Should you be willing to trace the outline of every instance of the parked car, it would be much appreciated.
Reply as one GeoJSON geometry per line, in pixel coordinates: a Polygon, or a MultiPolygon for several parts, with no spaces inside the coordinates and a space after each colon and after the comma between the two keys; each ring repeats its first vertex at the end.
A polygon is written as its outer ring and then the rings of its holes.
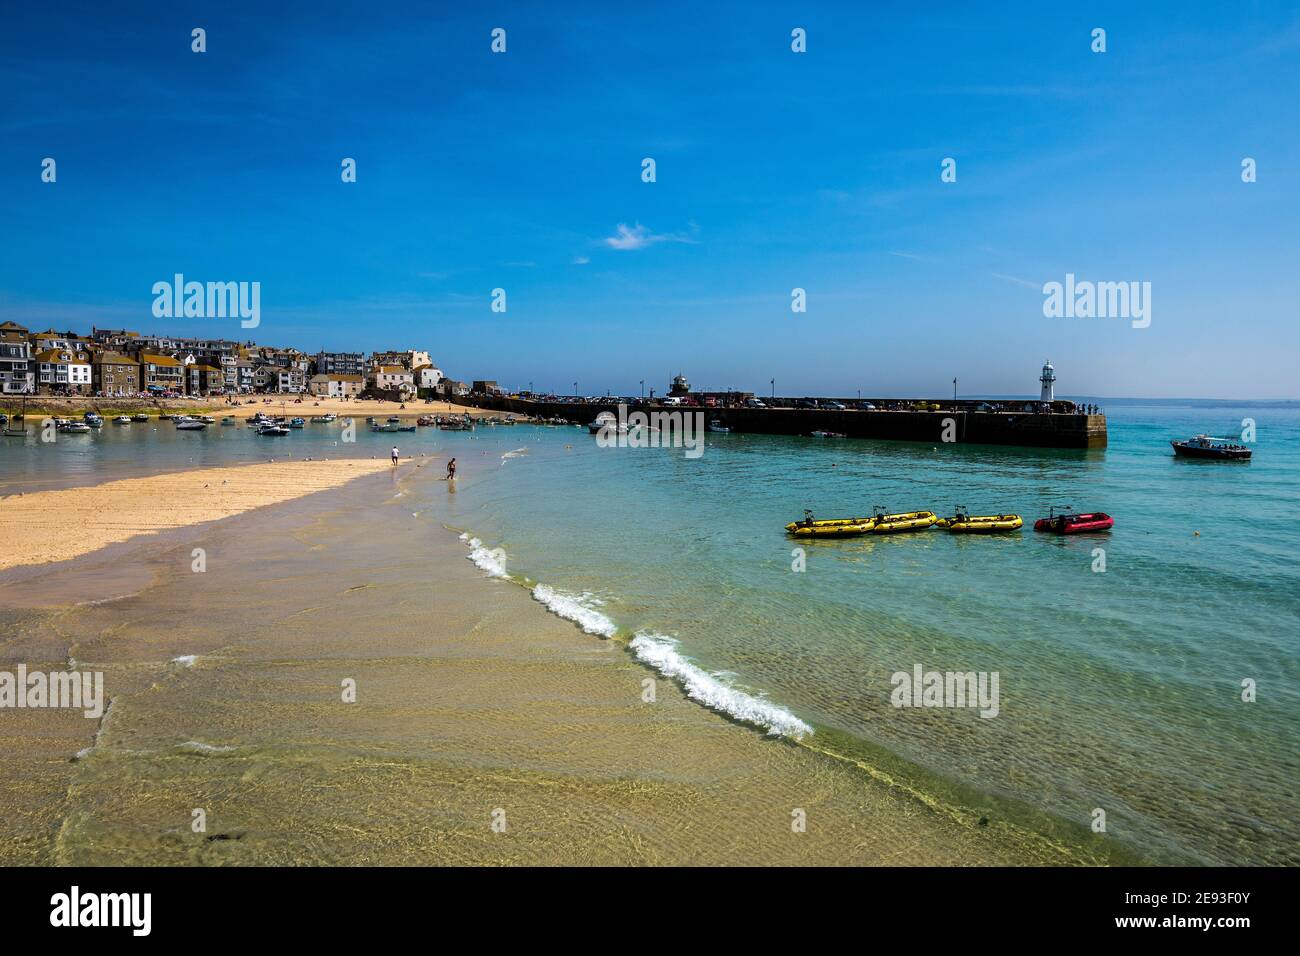
{"type": "Polygon", "coordinates": [[[846,406],[840,402],[834,401],[828,401],[823,404],[823,407],[836,410],[845,410],[846,406]]]}
{"type": "Polygon", "coordinates": [[[745,407],[752,408],[765,408],[767,407],[762,401],[755,398],[750,398],[745,401],[745,407]]]}

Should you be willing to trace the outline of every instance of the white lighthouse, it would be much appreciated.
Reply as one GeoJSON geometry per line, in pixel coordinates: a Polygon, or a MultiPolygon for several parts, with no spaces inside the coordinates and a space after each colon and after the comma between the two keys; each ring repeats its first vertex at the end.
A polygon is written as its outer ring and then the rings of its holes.
{"type": "Polygon", "coordinates": [[[1050,361],[1044,363],[1040,377],[1041,388],[1040,401],[1044,403],[1050,403],[1054,401],[1054,385],[1056,378],[1054,369],[1050,361]]]}

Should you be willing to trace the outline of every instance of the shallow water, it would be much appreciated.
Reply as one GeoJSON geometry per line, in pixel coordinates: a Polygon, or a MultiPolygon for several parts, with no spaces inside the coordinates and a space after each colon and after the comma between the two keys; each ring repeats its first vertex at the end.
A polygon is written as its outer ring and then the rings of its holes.
{"type": "MultiPolygon", "coordinates": [[[[1294,793],[1299,693],[1300,553],[1293,539],[1300,505],[1300,412],[1293,406],[1109,404],[1110,448],[1085,452],[713,435],[698,461],[667,449],[600,449],[583,428],[481,427],[474,433],[359,434],[356,447],[338,446],[337,426],[311,426],[284,439],[262,439],[242,428],[186,433],[140,426],[0,451],[0,487],[6,492],[238,460],[385,454],[396,439],[404,454],[457,455],[461,477],[455,487],[424,481],[403,489],[413,512],[468,532],[479,568],[541,590],[537,601],[585,629],[594,648],[611,632],[706,705],[767,730],[802,736],[805,747],[828,751],[963,819],[1011,820],[1054,841],[1086,846],[1097,809],[1105,811],[1107,842],[1148,861],[1272,864],[1300,862],[1300,818],[1294,793]],[[977,512],[1016,511],[1028,522],[1061,503],[1110,512],[1118,523],[1109,535],[961,537],[941,532],[805,543],[806,571],[792,571],[795,545],[780,529],[808,506],[821,516],[866,513],[874,505],[945,512],[957,502],[977,512]],[[920,663],[926,670],[998,672],[999,715],[985,720],[971,709],[891,707],[891,675],[920,663]],[[1174,460],[1167,441],[1197,432],[1235,434],[1245,416],[1257,421],[1256,459],[1246,465],[1174,460]],[[1258,701],[1241,702],[1241,680],[1257,681],[1258,701]]],[[[375,570],[421,559],[401,538],[355,554],[356,566],[375,570]]],[[[251,561],[249,575],[274,580],[275,568],[251,561]]]]}
{"type": "Polygon", "coordinates": [[[504,548],[511,569],[571,596],[588,594],[620,629],[665,647],[818,730],[806,742],[880,761],[890,754],[931,773],[917,784],[974,804],[1005,796],[1086,827],[1104,809],[1107,832],[1151,861],[1272,864],[1300,862],[1300,816],[1295,796],[1300,693],[1300,549],[1295,539],[1300,500],[1300,409],[1215,405],[1111,404],[1109,449],[1085,452],[714,435],[698,462],[666,449],[600,449],[583,433],[545,436],[526,457],[492,462],[482,480],[460,490],[454,519],[492,548],[504,548]],[[1025,531],[1007,536],[951,536],[943,532],[795,543],[780,532],[808,506],[821,516],[927,509],[946,514],[958,502],[978,513],[1020,512],[1029,526],[1055,504],[1109,512],[1118,520],[1111,534],[1058,537],[1025,531]],[[892,673],[925,670],[998,672],[1001,698],[998,716],[985,720],[969,709],[910,709],[891,706],[892,673]],[[1236,434],[1247,416],[1257,422],[1256,458],[1250,464],[1175,460],[1167,440],[1195,433],[1236,434]],[[1257,682],[1257,702],[1240,700],[1245,678],[1257,682]],[[791,571],[796,545],[806,552],[806,572],[791,571]]]}

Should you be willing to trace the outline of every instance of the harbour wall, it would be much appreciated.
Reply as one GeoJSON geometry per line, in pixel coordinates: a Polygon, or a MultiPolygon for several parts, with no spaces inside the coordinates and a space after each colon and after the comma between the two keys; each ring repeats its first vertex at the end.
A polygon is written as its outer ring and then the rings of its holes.
{"type": "MultiPolygon", "coordinates": [[[[815,431],[836,431],[852,438],[941,443],[950,419],[952,436],[960,443],[1083,449],[1107,446],[1107,418],[1102,414],[980,411],[961,405],[936,411],[802,408],[718,408],[674,407],[636,403],[628,405],[629,412],[682,411],[702,413],[707,422],[715,422],[736,432],[779,435],[808,435],[815,431]]],[[[469,395],[452,400],[457,404],[530,416],[563,418],[586,425],[602,411],[617,411],[617,405],[552,401],[535,401],[499,396],[469,395]]]]}

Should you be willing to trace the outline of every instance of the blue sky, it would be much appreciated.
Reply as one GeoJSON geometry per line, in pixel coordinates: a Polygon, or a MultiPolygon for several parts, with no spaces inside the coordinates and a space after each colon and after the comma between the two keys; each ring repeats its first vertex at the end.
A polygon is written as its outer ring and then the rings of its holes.
{"type": "Polygon", "coordinates": [[[1044,358],[1057,365],[1060,394],[1300,398],[1297,239],[1300,234],[1300,12],[1291,4],[1252,3],[1192,10],[1186,3],[999,5],[994,13],[959,4],[113,4],[11,4],[0,33],[0,316],[35,328],[104,326],[244,338],[234,319],[154,319],[150,287],[180,271],[189,279],[262,283],[261,343],[340,349],[425,347],[450,375],[559,390],[635,392],[684,371],[697,386],[802,394],[948,394],[955,375],[964,394],[1030,393],[1044,358]],[[1088,280],[1152,282],[1151,327],[1135,330],[1127,320],[1044,318],[1042,284],[1069,274],[1088,280]],[[58,183],[40,182],[41,159],[57,159],[58,183]],[[489,52],[492,28],[507,29],[507,53],[489,52]],[[341,158],[357,159],[357,183],[340,182],[341,158]],[[807,289],[808,312],[791,313],[791,288],[807,289]],[[208,52],[191,53],[190,30],[206,28],[208,52]],[[806,28],[808,53],[790,51],[792,28],[806,28]],[[1090,52],[1092,28],[1107,30],[1107,52],[1090,52]],[[1241,182],[1242,158],[1257,160],[1258,182],[1241,182]],[[642,158],[656,159],[657,183],[641,182],[642,158]],[[957,182],[940,182],[943,158],[957,160],[957,182]],[[508,293],[507,313],[489,310],[495,287],[508,293]]]}

